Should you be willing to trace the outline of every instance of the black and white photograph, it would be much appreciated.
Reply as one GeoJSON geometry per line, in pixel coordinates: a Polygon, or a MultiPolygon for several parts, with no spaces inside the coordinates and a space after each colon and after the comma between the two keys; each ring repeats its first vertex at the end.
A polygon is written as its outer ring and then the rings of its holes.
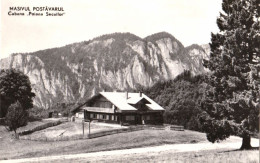
{"type": "Polygon", "coordinates": [[[148,163],[152,162],[175,163],[259,163],[260,83],[260,0],[98,0],[1,0],[0,55],[0,162],[39,163],[103,162],[108,163],[148,163]]]}

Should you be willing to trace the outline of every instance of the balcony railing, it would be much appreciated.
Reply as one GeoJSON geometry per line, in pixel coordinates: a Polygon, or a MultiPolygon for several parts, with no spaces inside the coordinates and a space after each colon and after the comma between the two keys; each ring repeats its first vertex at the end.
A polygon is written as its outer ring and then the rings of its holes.
{"type": "Polygon", "coordinates": [[[111,113],[114,113],[114,109],[110,108],[106,108],[96,107],[83,107],[85,108],[81,108],[84,110],[94,112],[111,113]]]}

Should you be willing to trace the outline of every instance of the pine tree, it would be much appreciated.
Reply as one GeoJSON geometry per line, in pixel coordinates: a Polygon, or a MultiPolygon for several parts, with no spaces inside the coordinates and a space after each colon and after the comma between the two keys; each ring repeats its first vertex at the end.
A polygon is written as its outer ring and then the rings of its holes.
{"type": "Polygon", "coordinates": [[[260,61],[259,47],[260,43],[259,8],[259,0],[223,0],[222,7],[223,11],[218,18],[217,22],[220,32],[216,34],[212,34],[210,46],[211,50],[210,59],[204,61],[204,66],[210,69],[212,73],[207,80],[207,82],[211,87],[211,89],[207,91],[207,95],[202,105],[204,112],[200,119],[203,129],[207,134],[208,141],[213,142],[223,140],[227,138],[231,135],[236,135],[243,138],[241,149],[246,149],[251,148],[250,141],[251,134],[258,132],[259,128],[258,120],[259,98],[259,83],[260,61]]]}

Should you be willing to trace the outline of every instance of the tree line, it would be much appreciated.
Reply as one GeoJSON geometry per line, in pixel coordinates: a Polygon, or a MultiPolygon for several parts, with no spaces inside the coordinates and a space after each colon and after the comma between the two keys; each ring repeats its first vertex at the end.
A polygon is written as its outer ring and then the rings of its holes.
{"type": "Polygon", "coordinates": [[[159,105],[163,106],[166,110],[164,114],[164,123],[172,124],[177,125],[181,125],[188,129],[199,131],[203,131],[199,122],[199,116],[202,112],[201,107],[200,108],[201,103],[204,98],[205,92],[208,87],[206,83],[205,84],[205,79],[206,75],[192,76],[191,71],[185,71],[179,75],[173,80],[166,81],[160,82],[156,84],[150,88],[143,90],[148,96],[156,101],[159,105]]]}

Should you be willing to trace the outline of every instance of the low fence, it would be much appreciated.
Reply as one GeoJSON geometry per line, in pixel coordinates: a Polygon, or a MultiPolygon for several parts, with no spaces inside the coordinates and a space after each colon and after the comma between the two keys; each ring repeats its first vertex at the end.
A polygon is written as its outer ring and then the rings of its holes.
{"type": "Polygon", "coordinates": [[[19,137],[19,139],[24,140],[40,141],[51,141],[49,142],[56,141],[64,141],[73,140],[86,139],[87,137],[87,135],[83,136],[82,134],[78,134],[78,135],[69,136],[65,136],[49,137],[32,137],[31,135],[27,135],[19,137]]]}
{"type": "Polygon", "coordinates": [[[103,136],[115,134],[122,133],[136,131],[143,130],[146,128],[143,126],[134,126],[136,127],[131,127],[127,128],[117,129],[106,131],[99,132],[95,133],[88,134],[87,137],[91,139],[92,138],[102,137],[103,136]]]}
{"type": "Polygon", "coordinates": [[[31,129],[26,130],[18,132],[18,133],[20,136],[25,135],[27,135],[33,133],[33,132],[45,129],[49,127],[56,126],[62,123],[63,122],[59,120],[57,121],[53,121],[40,125],[35,127],[31,129]]]}
{"type": "MultiPolygon", "coordinates": [[[[184,131],[183,126],[169,125],[160,126],[158,125],[147,125],[145,126],[133,126],[126,128],[122,128],[105,131],[96,132],[88,134],[86,133],[85,135],[81,134],[69,136],[63,136],[63,135],[55,137],[31,137],[31,135],[22,136],[19,138],[25,140],[42,141],[64,141],[73,140],[86,139],[90,139],[110,135],[122,133],[137,131],[142,130],[171,130],[180,131],[184,131]]],[[[47,128],[46,125],[45,127],[47,128]]],[[[86,131],[87,133],[87,130],[86,131]]]]}
{"type": "Polygon", "coordinates": [[[167,130],[171,130],[180,131],[184,131],[184,127],[183,126],[171,125],[166,125],[165,128],[167,130]]]}
{"type": "Polygon", "coordinates": [[[150,125],[145,127],[148,129],[157,130],[165,130],[166,129],[165,126],[161,125],[150,125]]]}

